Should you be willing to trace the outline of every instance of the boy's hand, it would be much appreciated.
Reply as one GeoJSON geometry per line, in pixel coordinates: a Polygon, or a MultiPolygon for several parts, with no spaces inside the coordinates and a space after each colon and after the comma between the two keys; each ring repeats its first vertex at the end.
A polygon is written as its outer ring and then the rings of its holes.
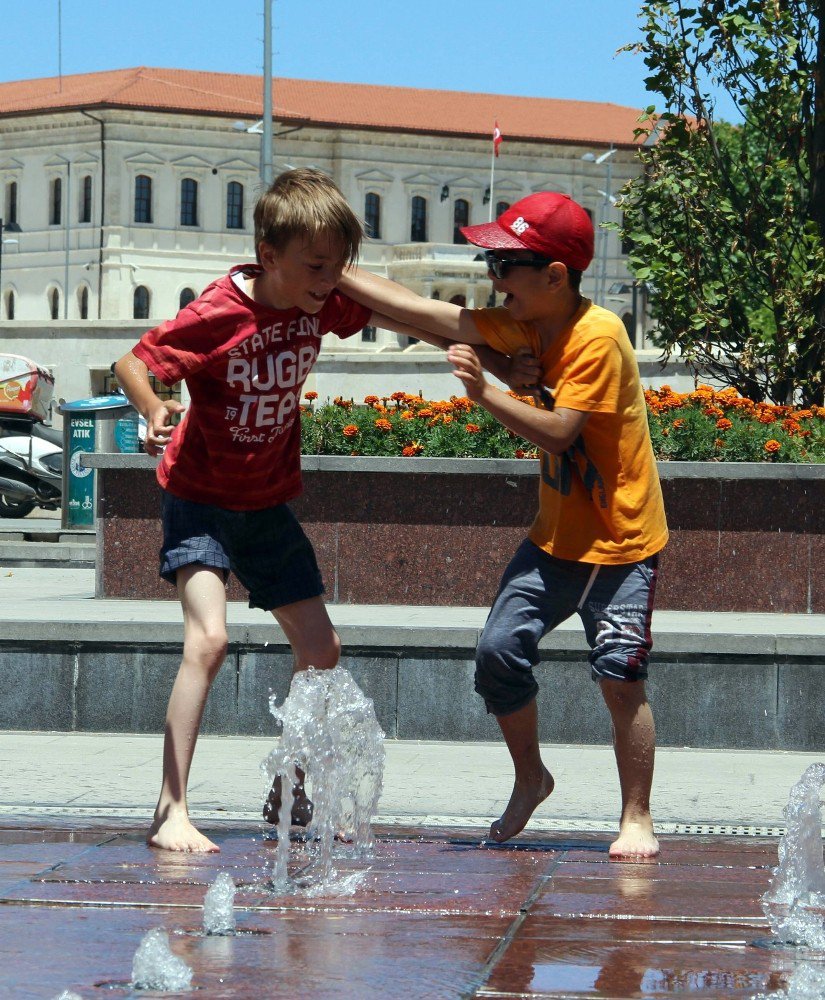
{"type": "Polygon", "coordinates": [[[482,365],[475,351],[471,346],[464,344],[452,344],[447,353],[447,360],[455,366],[453,374],[464,383],[467,395],[471,400],[476,401],[481,397],[488,384],[484,377],[482,365]]]}
{"type": "Polygon", "coordinates": [[[520,392],[525,395],[530,393],[535,386],[541,381],[543,373],[540,361],[527,347],[521,347],[509,360],[509,369],[504,380],[512,391],[520,392]]]}
{"type": "Polygon", "coordinates": [[[183,412],[185,408],[182,404],[174,400],[165,400],[147,415],[147,424],[146,437],[144,446],[147,454],[154,456],[162,454],[171,437],[173,426],[171,422],[172,415],[183,412]]]}

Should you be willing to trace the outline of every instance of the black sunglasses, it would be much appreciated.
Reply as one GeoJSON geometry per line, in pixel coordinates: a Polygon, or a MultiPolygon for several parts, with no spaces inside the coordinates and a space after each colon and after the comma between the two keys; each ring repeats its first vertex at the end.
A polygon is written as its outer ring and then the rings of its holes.
{"type": "Polygon", "coordinates": [[[554,263],[554,259],[541,257],[523,258],[501,258],[491,251],[486,251],[483,255],[486,264],[490,272],[498,279],[504,279],[510,267],[526,267],[539,268],[554,263]]]}

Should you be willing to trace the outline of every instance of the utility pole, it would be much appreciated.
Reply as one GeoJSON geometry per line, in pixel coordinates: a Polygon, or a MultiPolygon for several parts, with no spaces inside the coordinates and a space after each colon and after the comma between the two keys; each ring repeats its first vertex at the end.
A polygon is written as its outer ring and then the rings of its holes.
{"type": "Polygon", "coordinates": [[[260,171],[262,190],[267,190],[273,181],[273,137],[272,76],[272,5],[275,0],[264,0],[264,44],[263,67],[263,112],[261,150],[261,167],[260,171]]]}

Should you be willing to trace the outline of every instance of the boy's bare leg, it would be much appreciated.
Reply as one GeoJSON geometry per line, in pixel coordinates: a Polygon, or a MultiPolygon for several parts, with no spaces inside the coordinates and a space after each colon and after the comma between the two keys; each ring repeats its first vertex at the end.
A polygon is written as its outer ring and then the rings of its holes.
{"type": "Polygon", "coordinates": [[[220,849],[193,826],[189,819],[186,794],[189,774],[206,699],[212,682],[224,660],[227,646],[225,591],[222,572],[195,564],[177,571],[177,583],[184,614],[184,647],[182,660],[169,701],[166,719],[163,762],[163,783],[153,822],[147,836],[147,843],[151,846],[175,851],[216,852],[220,849]]]}
{"type": "MultiPolygon", "coordinates": [[[[335,631],[322,598],[316,597],[276,608],[272,612],[284,632],[293,652],[294,660],[294,673],[312,666],[319,669],[331,669],[337,664],[340,654],[340,641],[335,631]]],[[[298,826],[306,826],[312,818],[312,803],[304,790],[304,773],[296,768],[297,783],[294,787],[294,797],[291,815],[292,823],[298,826]]],[[[280,781],[276,778],[264,805],[263,814],[265,821],[273,825],[277,824],[281,801],[280,790],[280,781]]]]}
{"type": "Polygon", "coordinates": [[[554,779],[541,760],[538,738],[537,702],[533,699],[530,703],[517,711],[497,718],[515,768],[515,783],[509,802],[502,816],[491,825],[489,836],[491,840],[501,843],[521,832],[539,804],[553,792],[554,779]]]}
{"type": "Polygon", "coordinates": [[[613,726],[613,739],[621,789],[622,807],[619,836],[610,846],[609,853],[611,857],[655,857],[659,852],[659,844],[655,835],[650,809],[650,800],[655,760],[655,727],[651,708],[647,700],[643,681],[630,682],[603,680],[600,685],[604,699],[611,714],[613,726]]]}

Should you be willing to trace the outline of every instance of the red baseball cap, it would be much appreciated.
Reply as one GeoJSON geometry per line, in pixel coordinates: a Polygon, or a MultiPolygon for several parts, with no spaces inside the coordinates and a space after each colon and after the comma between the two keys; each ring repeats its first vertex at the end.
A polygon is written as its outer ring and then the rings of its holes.
{"type": "Polygon", "coordinates": [[[521,199],[505,211],[493,222],[460,228],[462,233],[470,243],[491,250],[505,249],[528,250],[558,261],[578,271],[584,271],[592,261],[594,253],[594,228],[588,213],[568,196],[557,192],[539,192],[521,199]]]}

